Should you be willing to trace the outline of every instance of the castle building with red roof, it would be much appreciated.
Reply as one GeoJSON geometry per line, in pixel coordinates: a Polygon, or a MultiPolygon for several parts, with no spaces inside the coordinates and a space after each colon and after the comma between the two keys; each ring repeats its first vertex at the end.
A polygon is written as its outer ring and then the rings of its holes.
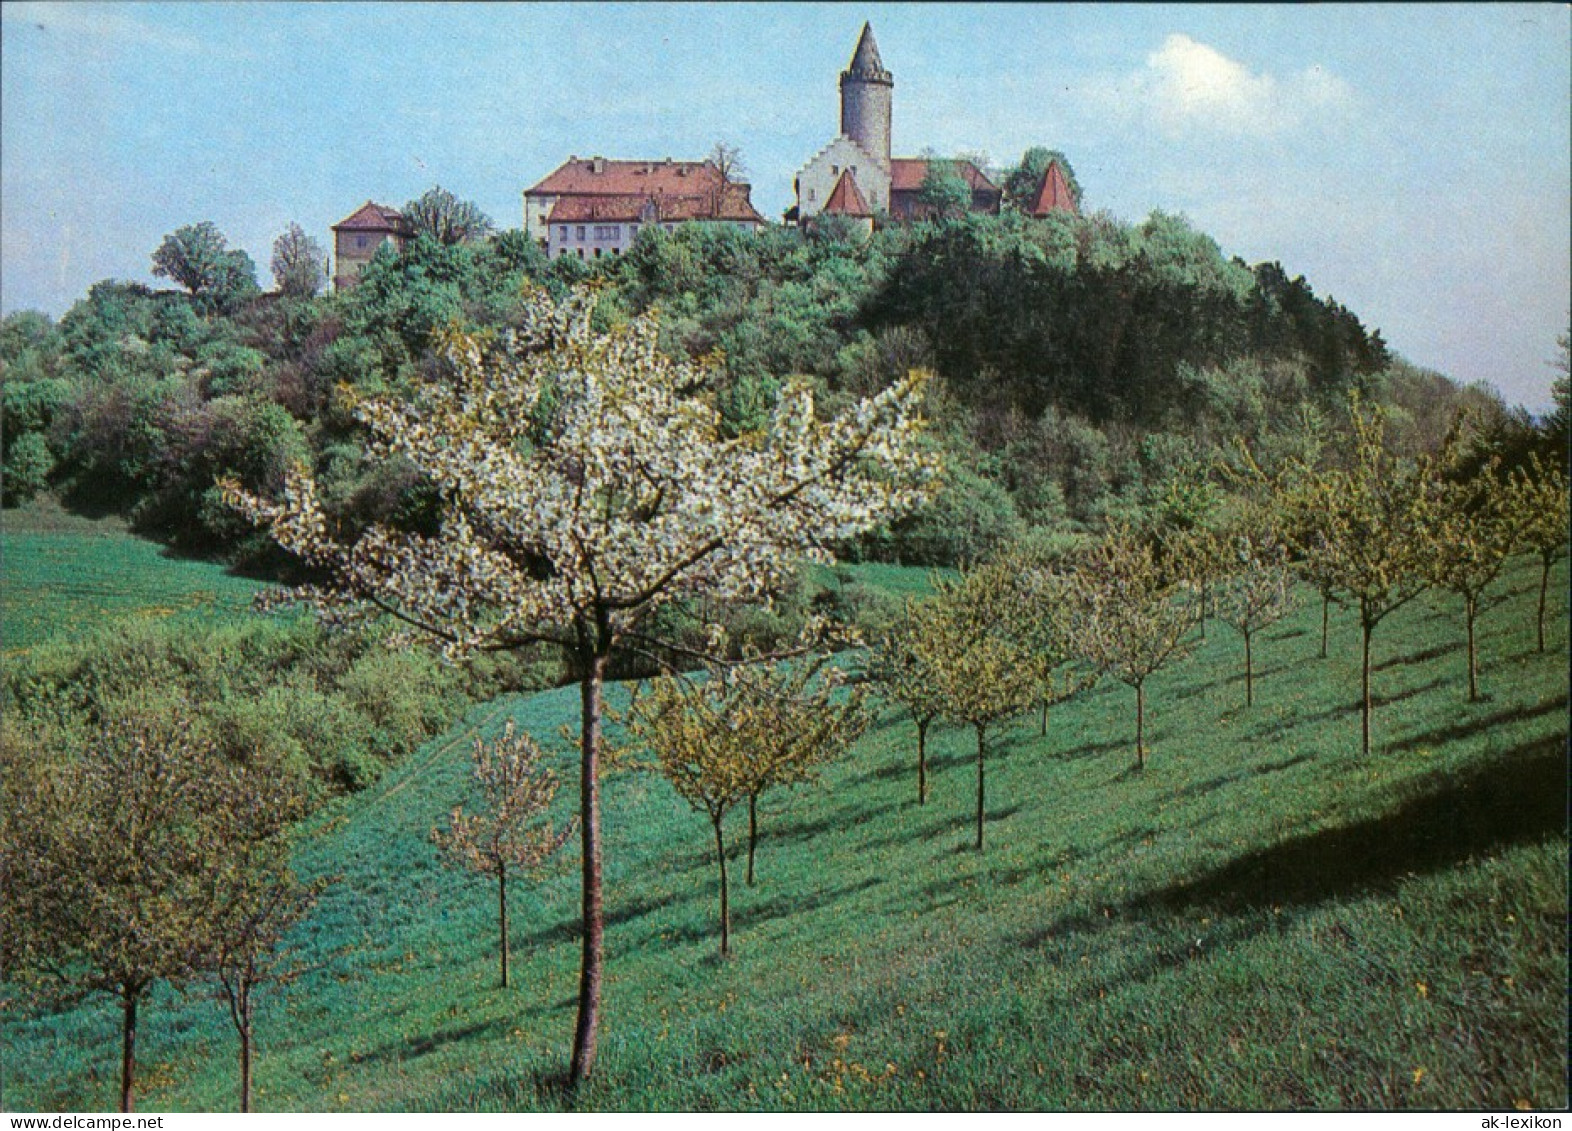
{"type": "Polygon", "coordinates": [[[403,215],[396,210],[369,200],[352,214],[331,227],[334,234],[334,262],[333,283],[335,290],[344,290],[354,286],[360,273],[382,245],[390,243],[400,251],[413,236],[413,229],[403,215]]]}
{"type": "Polygon", "coordinates": [[[619,254],[630,248],[641,230],[656,225],[670,232],[678,224],[691,221],[728,224],[754,231],[766,221],[752,206],[750,185],[728,179],[714,163],[705,161],[579,159],[576,155],[524,193],[524,224],[526,234],[545,244],[549,258],[572,254],[584,260],[619,254]]]}
{"type": "MultiPolygon", "coordinates": [[[[925,218],[930,212],[921,200],[921,190],[933,163],[928,158],[892,158],[893,75],[883,64],[869,24],[865,23],[847,70],[840,75],[841,127],[839,135],[814,155],[795,177],[797,223],[809,226],[817,214],[842,210],[848,193],[854,190],[873,215],[883,213],[902,220],[925,218]],[[829,207],[839,193],[836,210],[829,207]]],[[[998,214],[1001,206],[1003,191],[970,161],[947,162],[971,187],[971,211],[998,214]]]]}

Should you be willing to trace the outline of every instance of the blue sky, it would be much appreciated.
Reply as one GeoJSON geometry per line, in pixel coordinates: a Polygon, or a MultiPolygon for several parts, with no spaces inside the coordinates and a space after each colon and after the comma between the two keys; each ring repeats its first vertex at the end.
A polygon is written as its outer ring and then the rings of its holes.
{"type": "Polygon", "coordinates": [[[789,204],[792,174],[838,130],[837,79],[867,18],[893,77],[896,154],[982,152],[1002,166],[1036,143],[1067,152],[1091,206],[1134,221],[1157,209],[1182,213],[1246,261],[1275,259],[1354,310],[1407,358],[1464,381],[1486,381],[1535,410],[1547,405],[1556,336],[1568,327],[1572,177],[1572,12],[1564,5],[1316,5],[1294,6],[771,4],[115,4],[3,2],[0,13],[0,307],[61,313],[101,277],[147,280],[151,250],[176,226],[210,218],[257,262],[265,283],[272,239],[293,219],[326,243],[331,225],[369,198],[397,206],[436,183],[478,203],[503,226],[521,225],[521,192],[571,155],[701,158],[719,138],[741,146],[761,212],[776,217],[789,204]]]}

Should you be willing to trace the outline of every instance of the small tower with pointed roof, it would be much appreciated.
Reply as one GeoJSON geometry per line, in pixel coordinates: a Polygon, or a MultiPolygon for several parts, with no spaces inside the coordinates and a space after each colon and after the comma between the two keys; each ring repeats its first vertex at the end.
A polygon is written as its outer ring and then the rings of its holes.
{"type": "Polygon", "coordinates": [[[891,156],[893,76],[884,68],[869,23],[865,23],[848,69],[840,75],[841,107],[841,134],[857,143],[887,171],[890,167],[891,156]]]}
{"type": "Polygon", "coordinates": [[[1028,214],[1034,218],[1041,219],[1056,211],[1077,214],[1078,210],[1074,195],[1057,160],[1050,162],[1043,174],[1028,214]]]}
{"type": "Polygon", "coordinates": [[[849,167],[841,172],[835,186],[815,220],[824,216],[840,216],[855,226],[866,237],[873,232],[873,212],[860,189],[855,175],[849,167]]]}

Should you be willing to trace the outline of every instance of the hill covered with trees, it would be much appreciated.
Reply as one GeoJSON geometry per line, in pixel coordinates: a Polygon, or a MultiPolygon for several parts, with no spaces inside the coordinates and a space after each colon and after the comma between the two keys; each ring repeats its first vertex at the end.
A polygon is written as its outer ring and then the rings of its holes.
{"type": "Polygon", "coordinates": [[[882,228],[870,240],[828,221],[811,234],[780,227],[752,233],[701,225],[646,230],[628,255],[592,262],[547,258],[517,230],[448,240],[438,225],[397,253],[385,247],[350,292],[315,295],[320,251],[294,227],[279,238],[275,293],[258,293],[249,261],[207,223],[174,232],[153,254],[160,271],[185,283],[186,292],[156,292],[133,282],[102,281],[58,321],[20,312],[0,323],[7,502],[51,488],[85,508],[125,512],[142,531],[186,549],[276,571],[283,563],[218,500],[213,483],[227,474],[255,491],[277,490],[288,465],[304,460],[319,476],[328,513],[352,528],[395,516],[415,528],[430,519],[430,501],[408,466],[368,456],[364,435],[345,408],[344,391],[412,393],[431,374],[431,336],[444,327],[493,333],[511,324],[532,287],[558,293],[587,280],[601,288],[597,319],[609,324],[658,307],[668,349],[721,358],[711,394],[734,431],[757,427],[788,377],[810,377],[828,409],[887,385],[913,368],[932,368],[942,380],[928,407],[951,472],[930,510],[851,548],[865,557],[923,563],[964,561],[1032,528],[1084,529],[1214,491],[1240,440],[1268,464],[1306,453],[1337,428],[1351,389],[1392,409],[1398,438],[1412,452],[1435,446],[1459,407],[1470,405],[1491,435],[1522,434],[1527,421],[1486,390],[1466,389],[1401,362],[1359,317],[1275,263],[1246,266],[1180,217],[1157,213],[1137,225],[1102,214],[1032,220],[1009,213],[882,228]]]}

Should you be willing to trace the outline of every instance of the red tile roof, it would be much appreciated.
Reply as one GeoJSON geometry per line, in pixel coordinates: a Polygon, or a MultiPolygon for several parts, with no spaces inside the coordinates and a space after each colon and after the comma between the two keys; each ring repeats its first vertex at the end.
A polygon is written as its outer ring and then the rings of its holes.
{"type": "Polygon", "coordinates": [[[845,215],[856,217],[872,217],[872,212],[851,171],[847,169],[841,173],[834,187],[822,210],[824,213],[845,215]]]}
{"type": "Polygon", "coordinates": [[[1051,161],[1045,170],[1040,187],[1029,213],[1035,218],[1042,218],[1054,211],[1065,211],[1073,214],[1078,211],[1074,198],[1067,181],[1057,161],[1051,161]]]}
{"type": "Polygon", "coordinates": [[[399,211],[368,201],[348,217],[337,224],[331,226],[331,230],[356,230],[386,232],[407,234],[411,226],[399,211]]]}
{"type": "Polygon", "coordinates": [[[583,222],[637,222],[726,221],[764,223],[764,219],[752,206],[745,186],[733,186],[731,191],[721,194],[714,192],[678,196],[664,195],[565,195],[557,200],[547,218],[546,223],[583,222]]]}
{"type": "MultiPolygon", "coordinates": [[[[891,192],[920,190],[927,174],[930,161],[924,158],[892,158],[891,163],[891,192]]],[[[996,185],[969,161],[958,160],[953,162],[956,170],[974,191],[981,190],[999,191],[996,185]]]]}
{"type": "Polygon", "coordinates": [[[660,193],[677,196],[697,193],[719,186],[721,179],[718,169],[707,161],[670,161],[587,159],[572,158],[527,191],[526,195],[573,195],[577,194],[643,196],[660,193]]]}

